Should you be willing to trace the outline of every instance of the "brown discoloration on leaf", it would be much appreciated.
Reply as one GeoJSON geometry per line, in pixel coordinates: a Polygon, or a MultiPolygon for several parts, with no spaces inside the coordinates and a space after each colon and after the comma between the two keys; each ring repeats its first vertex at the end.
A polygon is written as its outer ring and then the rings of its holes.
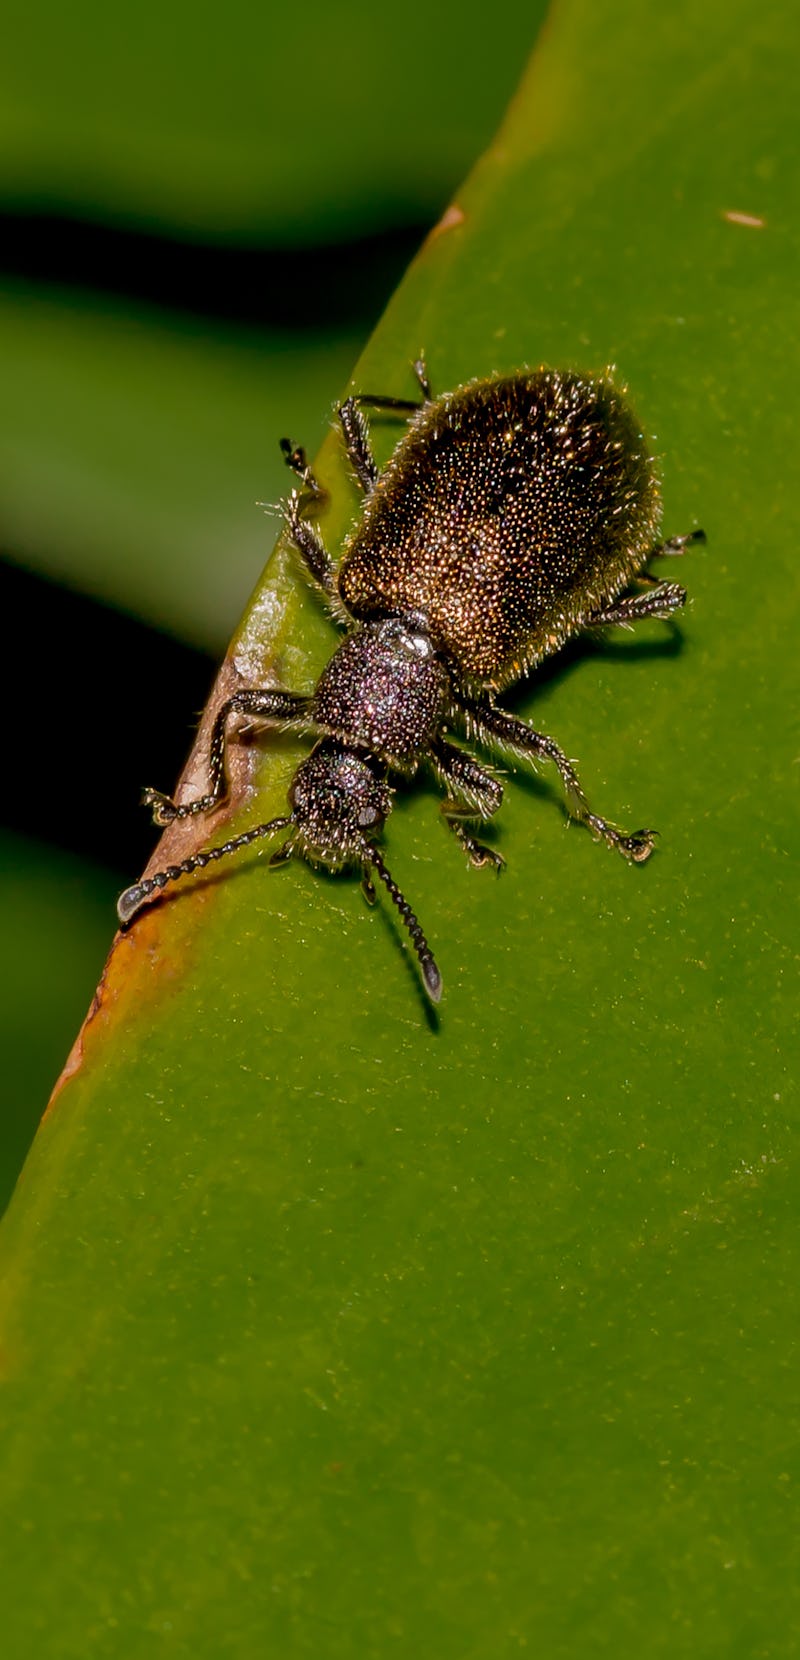
{"type": "MultiPolygon", "coordinates": [[[[142,874],[146,876],[171,864],[176,864],[200,850],[231,816],[244,799],[250,782],[255,756],[252,746],[242,743],[231,745],[228,752],[229,796],[217,810],[190,818],[175,821],[164,829],[142,874]]],[[[193,747],[176,789],[174,798],[178,804],[202,796],[208,788],[207,759],[213,722],[222,704],[248,683],[237,670],[232,658],[228,656],[221,667],[199,726],[193,747]]]]}
{"type": "Polygon", "coordinates": [[[725,210],[722,217],[730,223],[750,228],[765,228],[766,220],[760,216],[738,210],[725,210]]]}
{"type": "MultiPolygon", "coordinates": [[[[86,1016],[51,1095],[44,1117],[50,1112],[66,1083],[79,1071],[84,1059],[86,1042],[90,1029],[106,1019],[122,998],[135,990],[138,1004],[154,984],[154,968],[164,972],[173,953],[166,940],[163,929],[164,904],[159,903],[145,909],[137,919],[134,928],[118,932],[86,1016]]],[[[178,821],[165,828],[142,874],[147,875],[192,855],[209,842],[241,804],[247,794],[257,753],[251,744],[232,744],[229,754],[230,796],[216,812],[178,821]]],[[[207,786],[207,758],[211,727],[221,705],[246,683],[230,656],[223,663],[198,728],[196,739],[174,795],[178,802],[203,794],[207,786]]]]}
{"type": "Polygon", "coordinates": [[[118,935],[106,962],[86,1016],[71,1049],[61,1073],[54,1086],[43,1115],[42,1122],[47,1118],[65,1084],[73,1077],[80,1068],[83,1058],[85,1037],[89,1027],[105,1005],[107,1000],[112,967],[120,939],[118,935]]]}
{"type": "MultiPolygon", "coordinates": [[[[276,550],[217,676],[186,764],[173,794],[179,803],[205,793],[208,783],[207,760],[212,724],[221,705],[242,687],[285,683],[284,649],[294,627],[297,595],[302,589],[285,538],[279,538],[276,550]]],[[[132,927],[117,933],[93,1000],[48,1102],[45,1117],[63,1089],[84,1064],[89,1036],[104,1029],[108,1019],[133,999],[139,1011],[144,1000],[170,980],[180,982],[187,948],[188,919],[197,903],[206,903],[216,882],[207,878],[193,883],[194,904],[187,913],[187,932],[177,929],[173,900],[181,895],[168,894],[142,910],[132,927]]],[[[171,823],[155,841],[142,877],[189,857],[214,840],[223,840],[222,829],[246,800],[261,752],[259,746],[246,742],[246,728],[239,726],[236,733],[245,741],[232,743],[228,752],[229,797],[216,811],[171,823]]],[[[172,780],[151,779],[152,785],[170,790],[172,780]]]]}
{"type": "Polygon", "coordinates": [[[429,243],[434,241],[444,234],[464,224],[466,216],[463,210],[456,201],[449,205],[440,219],[430,232],[427,239],[429,243]]]}

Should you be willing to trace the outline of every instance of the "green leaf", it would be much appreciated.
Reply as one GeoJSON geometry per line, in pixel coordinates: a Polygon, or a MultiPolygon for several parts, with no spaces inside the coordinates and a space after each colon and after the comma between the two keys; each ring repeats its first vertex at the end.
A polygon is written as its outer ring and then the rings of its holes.
{"type": "Polygon", "coordinates": [[[274,333],[167,320],[145,308],[118,308],[53,291],[9,287],[0,292],[0,348],[4,369],[0,391],[0,525],[4,548],[27,566],[212,650],[221,651],[257,577],[274,532],[275,512],[267,523],[258,502],[278,503],[287,481],[277,442],[285,429],[294,433],[315,403],[316,440],[325,430],[332,401],[353,357],[355,336],[287,340],[274,333]]]}
{"type": "MultiPolygon", "coordinates": [[[[437,388],[526,361],[619,368],[661,458],[669,532],[704,523],[710,542],[681,568],[693,600],[679,631],[660,625],[568,656],[514,695],[514,704],[576,754],[597,808],[662,829],[660,852],[646,869],[632,869],[565,822],[551,780],[510,779],[496,843],[509,858],[503,881],[467,869],[437,823],[432,789],[405,792],[388,828],[386,854],[436,948],[446,986],[439,1016],[428,1011],[393,915],[364,908],[354,879],[266,869],[268,850],[177,892],[116,944],[96,1006],[3,1226],[2,1352],[5,1375],[6,1634],[13,1655],[234,1655],[501,1657],[515,1655],[792,1655],[797,1625],[797,1395],[791,1349],[798,1318],[794,875],[796,751],[786,721],[795,681],[798,515],[792,472],[797,370],[796,12],[717,0],[653,9],[562,0],[499,137],[414,265],[357,369],[354,385],[404,395],[421,345],[437,388]]],[[[284,555],[274,561],[233,644],[224,675],[310,686],[335,634],[284,555]]],[[[229,833],[280,810],[300,750],[284,739],[242,749],[229,833]]],[[[357,503],[333,438],[319,460],[334,501],[322,524],[332,547],[357,503]]]]}
{"type": "Polygon", "coordinates": [[[478,16],[470,23],[459,0],[405,0],[402,14],[368,0],[349,0],[344,12],[323,0],[305,0],[301,17],[290,7],[229,0],[223,20],[208,0],[139,0],[135,13],[87,0],[68,10],[53,0],[31,7],[8,0],[0,65],[0,190],[7,200],[33,201],[85,214],[162,222],[171,235],[253,238],[305,245],[319,237],[337,240],[380,226],[432,216],[491,132],[545,9],[545,0],[505,0],[502,29],[488,30],[478,16]]]}
{"type": "Polygon", "coordinates": [[[0,1215],[9,1199],[57,1067],[69,1050],[77,1023],[83,1016],[88,988],[93,987],[107,952],[110,908],[115,898],[114,875],[77,857],[3,830],[0,834],[0,874],[4,901],[0,911],[0,962],[13,970],[4,974],[0,1029],[0,1050],[4,1058],[0,1083],[0,1215]]]}

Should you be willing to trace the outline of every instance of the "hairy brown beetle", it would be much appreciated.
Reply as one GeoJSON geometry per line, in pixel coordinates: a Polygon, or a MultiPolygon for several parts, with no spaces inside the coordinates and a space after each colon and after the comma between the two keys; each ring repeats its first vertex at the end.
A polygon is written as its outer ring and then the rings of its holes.
{"type": "Polygon", "coordinates": [[[303,729],[319,741],[293,777],[287,813],[134,884],[119,899],[118,915],[124,925],[167,884],[278,831],[289,832],[273,863],[297,853],[335,870],[349,864],[361,867],[366,897],[374,902],[373,874],[383,883],[410,935],[430,998],[440,1000],[442,979],[421,926],[387,869],[375,841],[393,807],[388,774],[411,775],[424,760],[447,791],[442,813],[475,866],[503,866],[500,855],[473,838],[468,821],[490,818],[500,806],[503,792],[499,779],[448,737],[453,723],[473,742],[503,747],[518,755],[556,764],[573,814],[632,862],[644,862],[653,850],[655,831],[625,833],[591,811],[571,762],[555,742],[496,704],[496,693],[523,676],[580,630],[666,617],[686,602],[683,587],[657,580],[644,568],[656,556],[681,554],[702,530],[656,545],[661,502],[654,466],[630,408],[610,380],[544,369],[478,380],[433,399],[422,360],[414,365],[422,401],[365,395],[347,398],[338,411],[348,458],[366,499],[336,568],[308,516],[324,496],[300,450],[283,440],[284,457],[303,482],[290,498],[287,515],[293,542],[347,633],[309,696],[274,688],[239,691],[222,706],[214,722],[209,751],[209,792],[180,805],[151,789],[144,794],[157,825],[211,810],[226,797],[226,748],[230,717],[303,729]],[[374,462],[364,410],[370,408],[408,417],[407,428],[382,473],[374,462]]]}

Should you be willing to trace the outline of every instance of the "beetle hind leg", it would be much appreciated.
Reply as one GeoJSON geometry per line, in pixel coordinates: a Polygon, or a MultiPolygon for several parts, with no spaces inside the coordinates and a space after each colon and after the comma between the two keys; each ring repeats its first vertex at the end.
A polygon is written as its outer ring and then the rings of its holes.
{"type": "Polygon", "coordinates": [[[284,458],[286,465],[298,476],[311,497],[319,501],[326,500],[327,492],[316,478],[308,462],[304,446],[294,446],[289,438],[284,437],[279,442],[279,447],[284,458]]]}
{"type": "Polygon", "coordinates": [[[346,452],[357,481],[366,495],[371,494],[379,476],[377,464],[372,452],[368,426],[364,411],[369,410],[407,416],[415,413],[431,400],[432,394],[424,357],[422,353],[412,366],[422,394],[422,401],[368,393],[360,393],[349,396],[337,409],[344,440],[346,452]]]}
{"type": "Polygon", "coordinates": [[[685,604],[687,597],[686,590],[678,584],[667,582],[656,582],[642,592],[624,596],[612,604],[587,615],[580,626],[588,629],[615,625],[625,627],[648,618],[664,620],[685,604]]]}
{"type": "MultiPolygon", "coordinates": [[[[686,603],[687,595],[685,589],[676,583],[660,581],[647,570],[642,570],[634,580],[644,586],[645,591],[626,595],[586,616],[581,626],[590,629],[596,627],[617,625],[629,627],[637,621],[649,618],[664,620],[686,603]]],[[[688,533],[674,536],[657,545],[648,556],[648,563],[650,559],[682,556],[690,546],[706,543],[706,533],[699,527],[688,533]]]]}
{"type": "Polygon", "coordinates": [[[661,557],[678,557],[683,555],[688,547],[695,545],[705,545],[707,540],[705,531],[698,527],[690,532],[672,537],[667,539],[655,547],[649,556],[650,558],[661,557]]]}

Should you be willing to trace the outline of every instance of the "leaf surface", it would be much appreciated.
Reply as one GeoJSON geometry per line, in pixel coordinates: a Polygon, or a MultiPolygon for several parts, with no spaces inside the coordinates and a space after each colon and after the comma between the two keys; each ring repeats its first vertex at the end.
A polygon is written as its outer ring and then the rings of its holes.
{"type": "MultiPolygon", "coordinates": [[[[16,1594],[4,1617],[14,1655],[220,1655],[505,1657],[533,1647],[548,1655],[792,1655],[797,1618],[797,1386],[791,1350],[798,1316],[793,762],[798,510],[792,470],[797,382],[797,185],[793,162],[797,14],[787,6],[710,2],[651,10],[561,0],[500,134],[412,268],[354,374],[354,386],[406,396],[410,361],[424,345],[436,388],[524,362],[618,368],[662,459],[668,532],[704,523],[710,544],[681,567],[693,601],[683,620],[571,652],[512,697],[514,705],[578,756],[591,801],[623,821],[659,825],[663,842],[647,869],[632,869],[566,822],[551,779],[510,778],[496,839],[510,866],[501,881],[467,869],[437,822],[434,791],[403,793],[387,831],[387,856],[436,948],[446,986],[439,1016],[428,1011],[392,915],[363,907],[355,880],[265,867],[269,849],[174,895],[118,943],[73,1067],[42,1128],[3,1229],[4,1569],[16,1594]]],[[[308,688],[334,644],[332,628],[284,555],[273,560],[233,643],[224,674],[308,688]]],[[[283,738],[242,751],[233,824],[237,830],[279,811],[300,750],[283,738]]],[[[333,495],[323,531],[334,547],[357,503],[333,438],[318,462],[333,495]]]]}

